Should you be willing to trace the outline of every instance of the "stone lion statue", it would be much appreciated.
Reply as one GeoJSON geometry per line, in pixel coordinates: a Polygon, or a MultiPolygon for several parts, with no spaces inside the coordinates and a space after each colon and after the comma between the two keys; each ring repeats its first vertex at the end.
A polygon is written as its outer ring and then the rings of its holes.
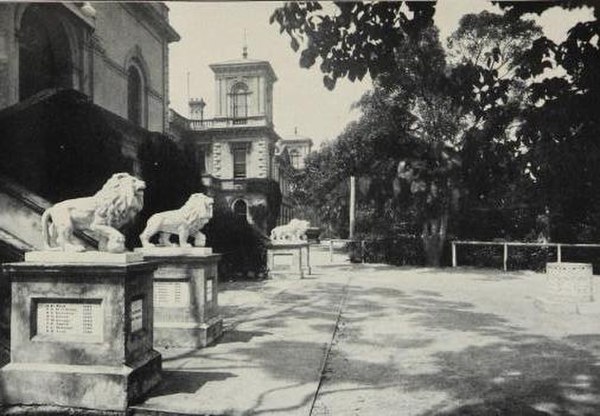
{"type": "Polygon", "coordinates": [[[308,221],[296,219],[292,219],[288,224],[276,227],[271,231],[270,237],[272,241],[277,242],[285,242],[302,241],[307,239],[305,234],[310,225],[308,221]]]}
{"type": "Polygon", "coordinates": [[[143,199],[145,182],[127,173],[114,173],[94,196],[67,200],[60,202],[46,210],[42,215],[41,221],[44,244],[46,250],[78,251],[85,251],[85,247],[74,235],[74,231],[89,231],[99,240],[98,250],[119,253],[125,251],[125,237],[117,230],[133,219],[143,209],[143,199]]]}
{"type": "Polygon", "coordinates": [[[176,245],[170,243],[169,238],[171,234],[177,234],[179,238],[179,247],[192,247],[187,241],[189,236],[194,236],[194,246],[199,247],[204,247],[205,243],[205,236],[200,230],[209,222],[213,214],[213,199],[201,193],[195,193],[190,196],[188,200],[180,209],[162,212],[152,215],[148,220],[145,229],[140,235],[140,239],[143,247],[150,247],[155,246],[149,240],[159,232],[159,242],[161,246],[171,246],[176,245]]]}

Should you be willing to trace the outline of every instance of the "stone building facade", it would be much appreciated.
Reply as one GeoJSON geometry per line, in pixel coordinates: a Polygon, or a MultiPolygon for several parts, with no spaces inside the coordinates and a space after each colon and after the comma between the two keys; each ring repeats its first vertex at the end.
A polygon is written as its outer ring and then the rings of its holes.
{"type": "Polygon", "coordinates": [[[274,184],[279,187],[282,198],[277,220],[278,224],[287,223],[294,215],[294,204],[290,197],[290,179],[294,172],[287,145],[303,160],[298,160],[296,168],[302,169],[304,156],[310,152],[310,140],[288,142],[282,139],[275,130],[273,120],[273,89],[277,78],[269,61],[250,59],[244,50],[243,58],[210,65],[215,77],[214,118],[204,119],[206,102],[202,99],[190,101],[190,120],[173,112],[173,125],[178,125],[176,129],[194,149],[203,182],[211,193],[221,195],[233,212],[264,228],[263,219],[256,218],[256,213],[269,212],[273,209],[269,200],[270,187],[274,184]]]}
{"type": "Polygon", "coordinates": [[[168,82],[168,44],[179,39],[179,34],[168,24],[168,7],[160,2],[128,3],[22,3],[0,3],[0,110],[24,100],[46,89],[64,88],[77,90],[87,95],[98,105],[151,131],[165,132],[167,126],[169,89],[168,82]]]}

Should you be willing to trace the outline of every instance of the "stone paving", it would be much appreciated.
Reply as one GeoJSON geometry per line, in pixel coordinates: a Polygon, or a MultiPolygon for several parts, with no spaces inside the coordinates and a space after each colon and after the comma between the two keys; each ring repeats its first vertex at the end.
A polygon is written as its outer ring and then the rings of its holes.
{"type": "Polygon", "coordinates": [[[542,312],[534,305],[536,297],[543,294],[544,275],[530,272],[505,273],[493,270],[404,268],[381,265],[349,265],[337,260],[333,266],[328,263],[328,253],[316,251],[313,256],[316,274],[305,280],[273,280],[264,282],[224,283],[220,299],[226,326],[225,336],[214,346],[198,351],[164,351],[165,381],[138,409],[198,414],[233,415],[596,415],[600,412],[600,314],[593,311],[584,315],[542,312]]]}
{"type": "Polygon", "coordinates": [[[282,415],[309,415],[320,380],[326,354],[332,339],[349,275],[335,273],[322,282],[323,274],[316,274],[303,280],[295,279],[270,280],[263,282],[226,282],[222,284],[219,300],[224,318],[225,334],[216,345],[196,351],[162,350],[163,358],[164,382],[144,403],[136,406],[136,412],[153,411],[219,415],[257,414],[282,415]]]}

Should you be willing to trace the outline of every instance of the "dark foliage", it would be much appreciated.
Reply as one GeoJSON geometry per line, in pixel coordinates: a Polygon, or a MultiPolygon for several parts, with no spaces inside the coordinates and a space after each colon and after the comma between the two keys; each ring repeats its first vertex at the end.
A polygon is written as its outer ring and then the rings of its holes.
{"type": "Polygon", "coordinates": [[[144,197],[144,207],[134,222],[126,231],[127,242],[129,247],[135,247],[140,245],[139,236],[146,222],[151,215],[158,212],[180,208],[193,193],[205,192],[201,179],[193,159],[188,155],[192,154],[178,147],[176,143],[166,136],[158,133],[149,133],[145,139],[138,147],[138,159],[140,163],[142,176],[146,183],[146,189],[144,197]]]}
{"type": "MultiPolygon", "coordinates": [[[[139,147],[137,157],[141,167],[142,178],[146,181],[144,208],[135,221],[124,229],[128,248],[139,246],[139,235],[147,219],[154,213],[181,207],[192,193],[205,191],[190,151],[180,148],[167,136],[142,129],[90,102],[88,97],[73,90],[43,91],[21,103],[0,112],[0,171],[31,191],[53,202],[95,194],[113,173],[121,171],[133,172],[134,162],[123,156],[122,149],[125,140],[139,147]]],[[[225,261],[235,265],[229,267],[234,274],[255,275],[263,271],[266,264],[264,243],[261,234],[248,224],[236,221],[228,207],[215,208],[215,218],[206,226],[207,244],[217,252],[225,253],[225,261]]],[[[269,202],[279,210],[281,195],[276,185],[269,184],[269,202]]],[[[266,219],[270,223],[274,221],[272,216],[266,219]]]]}
{"type": "Polygon", "coordinates": [[[35,193],[53,202],[60,200],[94,194],[113,173],[121,171],[131,171],[133,163],[122,155],[120,142],[125,134],[115,126],[114,116],[92,104],[87,97],[73,90],[45,91],[15,106],[0,112],[0,171],[35,193]]]}
{"type": "Polygon", "coordinates": [[[251,225],[242,217],[236,216],[229,208],[223,200],[217,199],[212,220],[205,226],[203,231],[207,237],[206,245],[212,247],[214,251],[224,255],[220,265],[221,269],[221,275],[223,279],[257,278],[263,276],[266,269],[266,249],[268,241],[257,228],[251,225]]]}
{"type": "Polygon", "coordinates": [[[246,190],[248,194],[259,193],[265,193],[267,205],[250,206],[250,213],[255,223],[259,228],[268,232],[275,227],[279,214],[282,201],[282,194],[278,182],[271,179],[248,179],[246,182],[246,190]]]}
{"type": "Polygon", "coordinates": [[[418,236],[405,235],[392,238],[371,240],[355,241],[346,244],[351,262],[382,263],[391,264],[400,266],[407,265],[414,265],[421,266],[425,264],[425,252],[423,248],[423,240],[418,236]]]}

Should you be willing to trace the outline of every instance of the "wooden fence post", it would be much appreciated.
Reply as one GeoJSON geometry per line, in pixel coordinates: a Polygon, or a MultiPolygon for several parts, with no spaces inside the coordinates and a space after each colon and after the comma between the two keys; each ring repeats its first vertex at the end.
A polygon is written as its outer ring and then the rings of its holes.
{"type": "Polygon", "coordinates": [[[506,273],[507,269],[508,251],[508,244],[504,243],[503,263],[504,270],[506,273]]]}

